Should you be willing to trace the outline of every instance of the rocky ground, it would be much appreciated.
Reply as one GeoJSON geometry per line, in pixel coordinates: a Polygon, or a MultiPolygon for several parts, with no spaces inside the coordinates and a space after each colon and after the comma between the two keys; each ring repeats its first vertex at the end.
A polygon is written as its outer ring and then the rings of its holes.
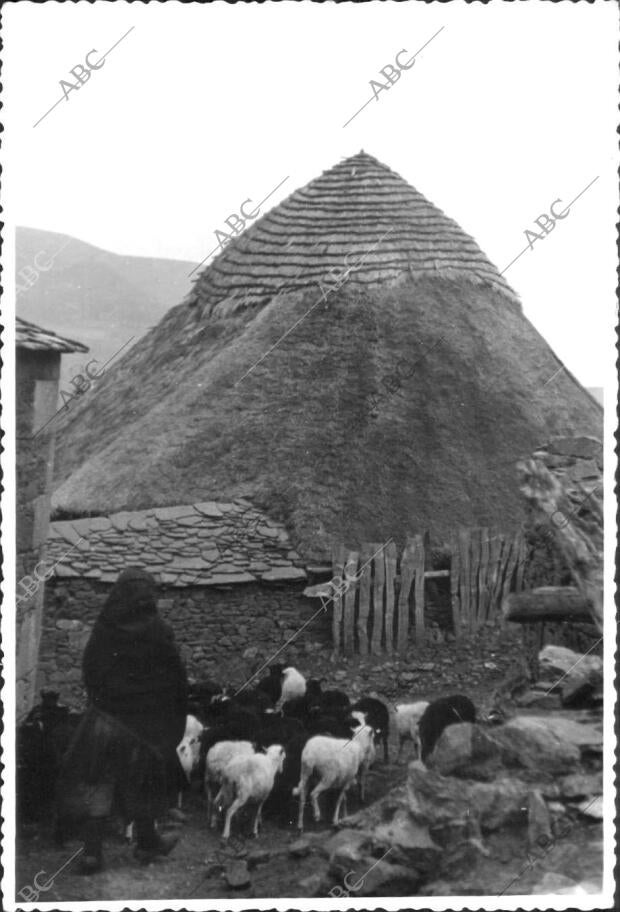
{"type": "MultiPolygon", "coordinates": [[[[559,709],[559,697],[542,693],[517,711],[521,720],[532,714],[561,722],[544,724],[545,730],[559,724],[562,738],[526,738],[519,725],[501,739],[494,734],[508,728],[453,726],[438,759],[444,778],[435,770],[378,761],[371,773],[366,808],[351,800],[350,817],[339,831],[310,821],[301,842],[295,828],[296,804],[267,816],[259,840],[246,839],[250,820],[240,820],[228,847],[207,827],[203,799],[195,793],[188,798],[180,843],[169,857],[145,868],[135,864],[130,847],[117,837],[107,841],[105,871],[85,879],[76,873],[77,861],[61,872],[41,895],[41,901],[290,897],[342,896],[348,886],[352,896],[388,896],[480,894],[495,895],[597,888],[602,871],[602,840],[600,786],[600,711],[559,709]],[[525,769],[514,767],[514,745],[526,758],[525,769]]],[[[480,707],[514,665],[517,641],[513,631],[492,627],[462,643],[436,643],[404,661],[389,661],[380,667],[360,658],[336,663],[310,648],[306,671],[354,694],[375,692],[391,703],[407,698],[431,698],[459,691],[468,693],[480,707]]],[[[24,832],[18,844],[17,888],[27,890],[40,870],[38,884],[45,883],[81,845],[77,840],[60,849],[53,846],[47,826],[24,832]]],[[[394,736],[389,747],[392,762],[397,753],[394,736]]]]}

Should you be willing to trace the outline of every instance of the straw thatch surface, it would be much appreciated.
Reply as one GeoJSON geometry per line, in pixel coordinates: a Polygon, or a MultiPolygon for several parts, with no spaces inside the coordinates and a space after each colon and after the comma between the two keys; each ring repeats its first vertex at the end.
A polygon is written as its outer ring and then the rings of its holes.
{"type": "Polygon", "coordinates": [[[429,528],[441,537],[460,524],[494,524],[507,531],[521,520],[523,510],[513,464],[553,434],[601,434],[602,410],[567,371],[525,317],[507,286],[471,240],[406,184],[368,156],[356,156],[300,190],[258,222],[213,262],[196,285],[197,301],[178,305],[72,408],[57,436],[57,463],[62,483],[54,495],[55,506],[80,514],[244,497],[286,525],[305,558],[325,558],[333,541],[380,541],[429,528]],[[358,258],[377,245],[341,288],[322,301],[316,282],[333,266],[341,272],[348,241],[358,258]],[[221,297],[223,285],[271,289],[260,307],[221,297]],[[397,391],[387,395],[384,382],[400,359],[401,372],[414,372],[397,391]],[[304,265],[312,274],[297,291],[276,286],[304,265]],[[284,231],[257,258],[252,254],[279,222],[284,231]],[[403,240],[388,246],[392,233],[380,240],[392,223],[398,225],[403,240]],[[339,189],[328,207],[327,191],[314,202],[317,185],[339,189]],[[322,232],[328,248],[318,257],[309,251],[322,232]],[[373,394],[381,399],[373,413],[373,394]]]}
{"type": "Polygon", "coordinates": [[[16,347],[41,351],[57,351],[62,353],[83,352],[88,352],[88,347],[81,343],[58,335],[50,330],[46,330],[33,323],[20,318],[16,316],[16,347]]]}

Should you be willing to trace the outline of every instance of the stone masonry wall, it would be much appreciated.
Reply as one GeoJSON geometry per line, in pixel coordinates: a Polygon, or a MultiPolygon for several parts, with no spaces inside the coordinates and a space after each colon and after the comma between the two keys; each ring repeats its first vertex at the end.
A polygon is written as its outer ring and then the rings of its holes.
{"type": "MultiPolygon", "coordinates": [[[[222,589],[214,587],[160,588],[158,605],[162,616],[173,628],[190,676],[203,678],[210,677],[222,683],[243,683],[263,662],[268,660],[319,608],[318,600],[302,597],[304,583],[281,586],[267,586],[256,583],[222,589]]],[[[38,687],[53,687],[60,692],[62,701],[77,708],[84,705],[84,694],[81,682],[81,659],[90,631],[110,589],[110,585],[85,579],[53,579],[46,586],[44,624],[40,655],[38,687]]],[[[330,616],[321,612],[275,660],[294,665],[302,655],[331,649],[330,616]]]]}
{"type": "Polygon", "coordinates": [[[17,480],[16,547],[16,571],[17,597],[15,618],[16,628],[16,703],[18,718],[31,708],[35,694],[35,678],[43,605],[43,582],[35,578],[35,567],[39,566],[39,573],[43,576],[41,563],[46,557],[46,540],[48,532],[50,488],[54,443],[53,433],[44,433],[33,440],[33,434],[53,415],[57,400],[60,354],[56,351],[32,351],[18,346],[16,353],[17,480]]]}

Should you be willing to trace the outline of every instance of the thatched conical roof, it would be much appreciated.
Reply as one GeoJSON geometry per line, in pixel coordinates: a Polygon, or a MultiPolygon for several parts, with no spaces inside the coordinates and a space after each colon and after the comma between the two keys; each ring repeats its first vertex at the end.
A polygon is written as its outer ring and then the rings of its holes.
{"type": "Polygon", "coordinates": [[[520,522],[523,512],[513,463],[554,434],[599,434],[603,411],[570,374],[523,315],[516,296],[471,238],[406,182],[363,152],[340,164],[286,199],[231,243],[201,274],[191,295],[174,309],[99,381],[96,389],[76,402],[57,433],[59,484],[54,504],[68,513],[101,513],[243,497],[288,526],[292,539],[306,557],[326,557],[333,542],[380,541],[429,528],[440,538],[460,524],[497,524],[506,530],[520,522]],[[333,283],[352,265],[343,284],[333,283]],[[393,383],[396,365],[402,380],[393,383]]]}

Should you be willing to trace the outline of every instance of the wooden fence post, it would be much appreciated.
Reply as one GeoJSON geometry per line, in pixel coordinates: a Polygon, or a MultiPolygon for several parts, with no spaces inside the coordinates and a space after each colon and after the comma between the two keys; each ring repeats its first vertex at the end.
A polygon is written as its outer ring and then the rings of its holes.
{"type": "Polygon", "coordinates": [[[425,641],[425,575],[425,551],[428,544],[428,536],[416,535],[414,539],[415,550],[414,559],[415,563],[414,567],[415,573],[415,640],[417,645],[423,645],[425,641]]]}
{"type": "Polygon", "coordinates": [[[470,555],[470,542],[469,531],[465,528],[460,528],[458,534],[461,569],[461,610],[462,628],[471,630],[471,609],[470,570],[471,566],[470,555]]]}
{"type": "Polygon", "coordinates": [[[407,648],[409,625],[409,596],[415,573],[415,552],[416,546],[414,541],[408,539],[402,554],[400,564],[400,590],[398,602],[398,652],[404,654],[407,648]]]}
{"type": "Polygon", "coordinates": [[[503,538],[496,529],[490,530],[489,553],[489,605],[486,619],[490,619],[500,610],[499,593],[501,590],[501,559],[503,538]]]}
{"type": "MultiPolygon", "coordinates": [[[[348,585],[344,593],[343,600],[344,607],[343,612],[343,650],[345,655],[352,655],[354,652],[354,629],[355,607],[356,594],[358,586],[357,580],[352,580],[348,585]]],[[[357,573],[359,556],[358,552],[349,552],[344,567],[345,583],[346,581],[346,574],[352,576],[357,573]]]]}
{"type": "Polygon", "coordinates": [[[384,550],[385,558],[385,626],[386,648],[387,654],[391,655],[393,651],[393,618],[395,594],[395,590],[394,586],[396,574],[397,553],[396,544],[392,541],[387,544],[384,550]]]}
{"type": "Polygon", "coordinates": [[[384,583],[385,579],[384,564],[384,555],[380,544],[374,543],[369,546],[372,548],[374,570],[373,591],[373,621],[371,641],[371,653],[374,655],[381,655],[381,646],[384,618],[384,583]]]}
{"type": "MultiPolygon", "coordinates": [[[[334,651],[335,655],[340,653],[340,627],[342,615],[342,599],[340,595],[334,593],[333,598],[332,629],[332,634],[334,651]]],[[[332,550],[333,577],[342,578],[345,558],[345,549],[343,545],[337,545],[332,550]]]]}
{"type": "Polygon", "coordinates": [[[477,626],[481,626],[486,621],[490,598],[488,582],[490,550],[489,541],[489,529],[486,527],[482,527],[480,537],[480,559],[478,577],[478,603],[477,626]]]}
{"type": "Polygon", "coordinates": [[[456,639],[460,638],[461,632],[461,606],[459,594],[460,571],[461,567],[459,549],[459,541],[456,534],[452,533],[450,540],[451,554],[450,580],[451,598],[451,605],[454,634],[456,639]]]}
{"type": "Polygon", "coordinates": [[[359,609],[357,626],[359,647],[359,653],[362,655],[367,655],[369,650],[368,639],[368,620],[370,605],[371,577],[372,571],[372,561],[370,561],[373,552],[369,544],[364,543],[361,548],[360,555],[360,569],[361,575],[359,587],[359,609]]]}

